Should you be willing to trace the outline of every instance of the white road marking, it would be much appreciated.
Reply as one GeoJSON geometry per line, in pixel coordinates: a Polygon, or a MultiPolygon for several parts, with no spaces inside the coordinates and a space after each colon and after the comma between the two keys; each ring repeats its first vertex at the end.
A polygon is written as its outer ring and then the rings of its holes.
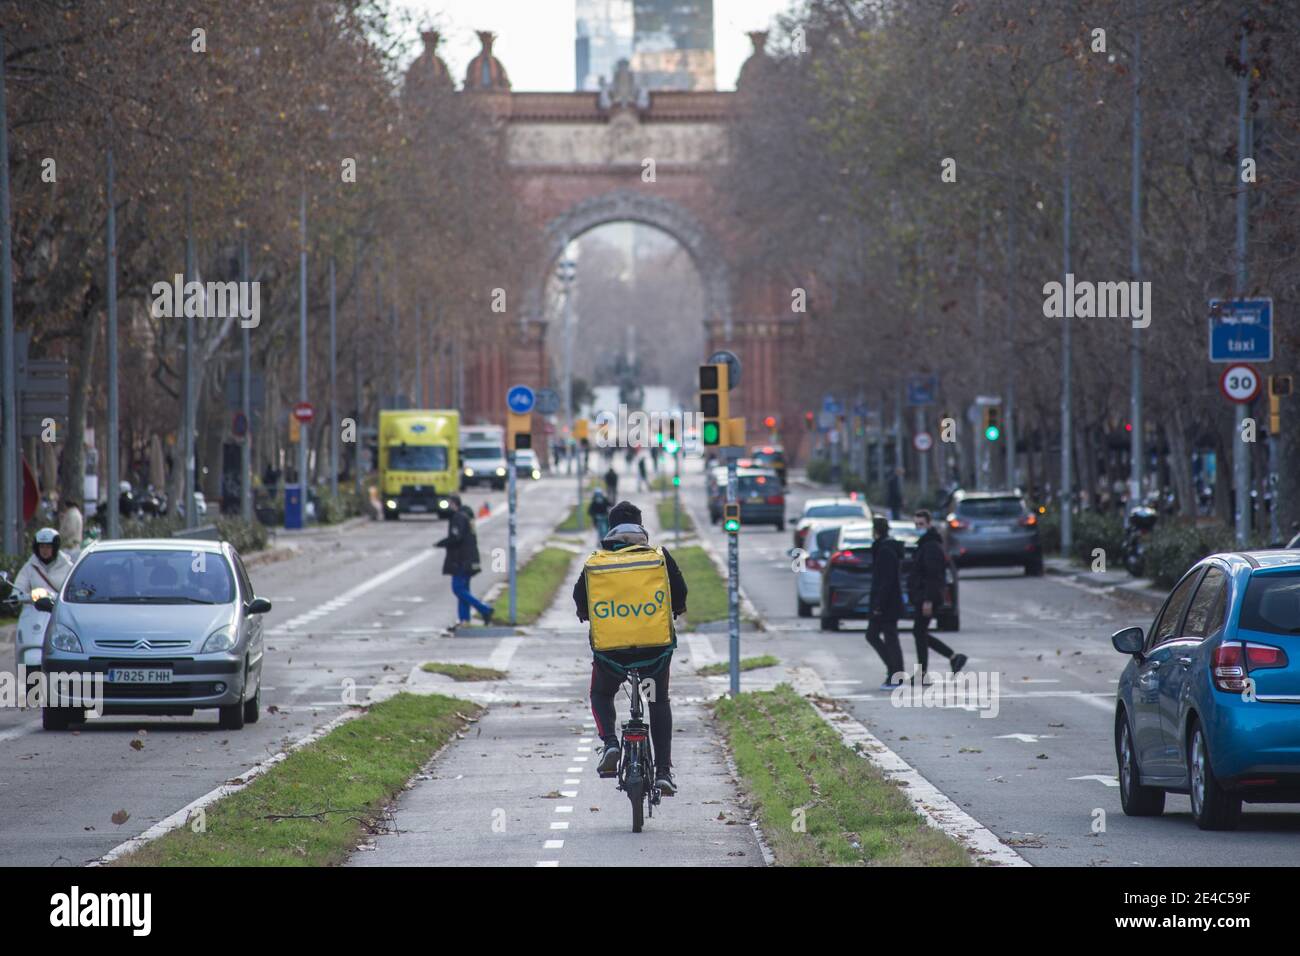
{"type": "Polygon", "coordinates": [[[567,830],[569,826],[569,821],[557,821],[550,824],[550,829],[557,830],[567,830]]]}
{"type": "Polygon", "coordinates": [[[714,652],[709,638],[705,635],[691,634],[686,636],[686,640],[690,653],[691,665],[696,669],[718,662],[719,658],[714,652]]]}
{"type": "Polygon", "coordinates": [[[1071,777],[1070,780],[1094,780],[1102,784],[1107,787],[1119,787],[1118,779],[1114,776],[1097,774],[1083,776],[1071,777]]]}
{"type": "Polygon", "coordinates": [[[268,636],[290,632],[330,611],[337,610],[350,603],[359,597],[385,584],[389,581],[424,562],[432,559],[434,553],[431,548],[420,552],[381,573],[376,575],[327,602],[328,608],[317,608],[266,631],[268,636]]]}
{"type": "Polygon", "coordinates": [[[19,726],[6,731],[0,732],[0,742],[14,739],[31,734],[40,729],[42,725],[40,721],[33,721],[23,725],[19,726]]]}
{"type": "Polygon", "coordinates": [[[573,813],[573,805],[560,805],[555,808],[555,813],[573,813]]]}
{"type": "Polygon", "coordinates": [[[496,670],[507,670],[515,652],[524,639],[521,637],[516,636],[502,638],[490,655],[487,666],[496,670]]]}
{"type": "Polygon", "coordinates": [[[566,785],[576,785],[581,783],[580,778],[565,778],[563,782],[566,785]]]}
{"type": "Polygon", "coordinates": [[[561,796],[567,798],[574,798],[578,795],[576,790],[563,790],[559,791],[561,796]]]}
{"type": "Polygon", "coordinates": [[[582,772],[583,768],[579,767],[568,767],[565,772],[570,773],[578,773],[582,772]]]}
{"type": "Polygon", "coordinates": [[[545,840],[543,849],[558,849],[562,848],[564,844],[564,840],[560,839],[545,840]]]}
{"type": "Polygon", "coordinates": [[[1035,743],[1042,739],[1054,738],[1058,735],[1050,734],[1041,735],[1022,733],[1010,733],[1008,734],[998,735],[993,739],[1014,739],[1024,743],[1035,743]]]}
{"type": "Polygon", "coordinates": [[[589,746],[580,746],[576,748],[578,753],[590,753],[593,749],[589,746]]]}
{"type": "Polygon", "coordinates": [[[539,861],[534,865],[537,867],[559,867],[559,860],[551,860],[549,861],[539,861]]]}

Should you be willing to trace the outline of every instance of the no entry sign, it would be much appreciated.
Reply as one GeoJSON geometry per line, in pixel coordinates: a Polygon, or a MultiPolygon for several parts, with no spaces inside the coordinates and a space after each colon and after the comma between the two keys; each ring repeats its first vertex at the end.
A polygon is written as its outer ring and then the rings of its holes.
{"type": "Polygon", "coordinates": [[[314,406],[308,402],[299,402],[294,405],[292,413],[295,419],[302,423],[310,423],[314,417],[314,406]]]}

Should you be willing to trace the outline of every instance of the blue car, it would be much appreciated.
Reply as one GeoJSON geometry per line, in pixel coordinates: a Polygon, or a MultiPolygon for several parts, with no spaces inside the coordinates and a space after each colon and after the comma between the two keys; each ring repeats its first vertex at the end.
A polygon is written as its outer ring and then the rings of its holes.
{"type": "Polygon", "coordinates": [[[1201,829],[1234,829],[1239,821],[1243,801],[1262,803],[1300,802],[1300,550],[1217,554],[1203,559],[1184,576],[1166,599],[1148,634],[1139,627],[1123,628],[1111,637],[1115,649],[1132,657],[1122,674],[1117,695],[1115,738],[1122,806],[1128,816],[1155,816],[1163,811],[1166,792],[1189,793],[1195,821],[1201,829]]]}

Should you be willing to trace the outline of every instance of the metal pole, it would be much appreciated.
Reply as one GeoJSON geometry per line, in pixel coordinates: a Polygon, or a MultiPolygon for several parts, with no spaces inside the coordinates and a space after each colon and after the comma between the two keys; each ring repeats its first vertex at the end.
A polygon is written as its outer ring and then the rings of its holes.
{"type": "Polygon", "coordinates": [[[400,317],[397,307],[394,302],[390,307],[390,314],[392,327],[391,348],[390,353],[392,358],[391,367],[392,384],[394,400],[393,408],[406,408],[405,398],[400,379],[400,363],[398,351],[398,344],[401,340],[400,329],[400,317]]]}
{"type": "MultiPolygon", "coordinates": [[[[738,588],[739,584],[739,533],[728,533],[729,672],[730,676],[730,692],[733,697],[740,693],[740,645],[738,588]]],[[[728,477],[727,504],[734,504],[738,501],[737,458],[728,449],[727,473],[728,477]]]]}
{"type": "Polygon", "coordinates": [[[674,452],[675,478],[673,484],[674,528],[674,544],[680,544],[681,538],[680,503],[681,447],[679,443],[674,452]]]}
{"type": "MultiPolygon", "coordinates": [[[[241,448],[241,515],[244,521],[252,522],[254,515],[252,481],[252,445],[253,437],[251,403],[251,330],[241,322],[241,410],[244,417],[246,429],[241,448]]],[[[250,282],[249,252],[246,234],[241,241],[240,270],[242,283],[250,282]]]]}
{"type": "MultiPolygon", "coordinates": [[[[1246,404],[1236,403],[1233,459],[1235,491],[1235,535],[1238,546],[1244,546],[1247,542],[1251,520],[1250,507],[1250,461],[1246,444],[1242,439],[1244,424],[1248,411],[1246,404]]],[[[1236,263],[1235,296],[1243,299],[1247,293],[1248,272],[1247,263],[1248,195],[1244,184],[1239,181],[1236,208],[1236,263]]],[[[1248,99],[1249,70],[1245,68],[1248,56],[1246,26],[1244,19],[1241,24],[1239,58],[1244,70],[1238,81],[1239,124],[1237,168],[1239,178],[1243,160],[1249,155],[1250,132],[1249,128],[1248,99]]]]}
{"type": "Polygon", "coordinates": [[[363,415],[363,390],[360,369],[360,345],[364,332],[364,313],[363,296],[360,283],[360,245],[358,241],[354,266],[356,278],[353,284],[356,296],[356,305],[357,319],[354,332],[353,363],[355,398],[355,412],[353,444],[353,456],[354,488],[358,498],[361,499],[363,488],[361,469],[361,441],[358,433],[363,415]]]}
{"type": "MultiPolygon", "coordinates": [[[[196,527],[195,502],[195,465],[193,369],[194,325],[193,317],[187,308],[185,319],[184,402],[183,401],[184,431],[182,446],[184,475],[183,498],[184,522],[187,529],[196,527]]],[[[190,189],[187,181],[185,202],[186,230],[186,282],[197,281],[192,221],[190,189]]]]}
{"type": "Polygon", "coordinates": [[[578,531],[582,532],[585,528],[584,493],[583,484],[584,462],[585,456],[582,449],[581,443],[575,440],[573,453],[577,460],[577,507],[576,511],[578,531]]]}
{"type": "Polygon", "coordinates": [[[331,497],[338,498],[339,453],[340,431],[338,417],[337,392],[337,312],[336,289],[336,258],[331,257],[329,263],[329,416],[330,430],[330,481],[331,497]]]}
{"type": "Polygon", "coordinates": [[[516,451],[512,448],[508,452],[508,582],[509,604],[509,620],[512,625],[516,623],[517,599],[517,513],[516,451]]]}
{"type": "MultiPolygon", "coordinates": [[[[300,401],[305,403],[308,399],[307,342],[307,278],[308,260],[307,251],[306,190],[304,185],[300,192],[300,212],[299,235],[300,248],[299,315],[299,385],[300,401]]],[[[298,466],[298,483],[303,524],[306,524],[307,503],[308,497],[307,461],[309,422],[301,422],[299,433],[298,466]]]]}
{"type": "Polygon", "coordinates": [[[416,395],[418,399],[418,407],[425,410],[428,406],[423,367],[424,336],[422,304],[418,300],[415,307],[416,341],[416,395]]]}
{"type": "MultiPolygon", "coordinates": [[[[1141,274],[1140,243],[1142,225],[1141,214],[1142,159],[1141,136],[1141,34],[1135,17],[1140,16],[1141,0],[1135,0],[1134,54],[1133,65],[1131,225],[1130,240],[1130,268],[1132,282],[1139,282],[1141,274]]],[[[1142,330],[1134,327],[1131,331],[1131,349],[1130,424],[1132,428],[1130,439],[1130,477],[1129,510],[1141,505],[1145,451],[1144,428],[1142,413],[1142,330]]]]}
{"type": "MultiPolygon", "coordinates": [[[[1005,467],[1008,487],[1017,487],[1016,462],[1016,436],[1014,415],[1015,407],[1015,366],[1011,365],[1012,371],[1006,376],[1005,387],[1006,396],[1003,417],[1005,445],[1005,467]]],[[[1018,268],[1017,259],[1014,202],[1008,204],[1008,266],[1006,300],[1007,312],[1006,343],[1010,349],[1013,340],[1015,307],[1014,286],[1018,268]]]]}
{"type": "Polygon", "coordinates": [[[3,533],[0,548],[7,554],[17,554],[21,528],[20,479],[19,469],[16,364],[12,288],[12,265],[13,259],[10,196],[9,157],[4,75],[4,35],[0,32],[0,220],[4,220],[0,228],[0,322],[0,402],[3,406],[3,460],[0,472],[0,489],[3,493],[3,533]]]}
{"type": "MultiPolygon", "coordinates": [[[[1071,340],[1071,327],[1068,305],[1062,320],[1062,362],[1061,423],[1061,514],[1060,529],[1062,554],[1071,554],[1073,542],[1071,502],[1072,479],[1071,445],[1072,439],[1071,340]]],[[[1072,104],[1071,94],[1067,91],[1064,138],[1063,221],[1063,283],[1069,283],[1071,246],[1072,185],[1071,181],[1072,147],[1071,138],[1072,104]]]]}
{"type": "MultiPolygon", "coordinates": [[[[929,453],[918,449],[920,490],[921,497],[924,498],[928,495],[929,473],[928,465],[929,453]]],[[[925,431],[925,421],[924,408],[919,406],[915,410],[916,426],[916,434],[920,434],[925,431]]]]}
{"type": "Polygon", "coordinates": [[[120,513],[115,496],[120,481],[119,440],[118,340],[117,291],[117,263],[113,153],[111,143],[106,151],[106,195],[107,207],[106,230],[107,306],[107,399],[108,431],[107,468],[107,535],[110,539],[121,537],[120,513]]]}

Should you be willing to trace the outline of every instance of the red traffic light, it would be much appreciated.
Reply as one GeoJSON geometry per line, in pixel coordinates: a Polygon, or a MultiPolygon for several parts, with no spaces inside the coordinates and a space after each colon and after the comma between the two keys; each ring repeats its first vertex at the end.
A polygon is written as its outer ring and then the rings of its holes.
{"type": "Polygon", "coordinates": [[[775,429],[777,422],[775,416],[768,415],[763,422],[764,426],[769,429],[775,429]]]}

